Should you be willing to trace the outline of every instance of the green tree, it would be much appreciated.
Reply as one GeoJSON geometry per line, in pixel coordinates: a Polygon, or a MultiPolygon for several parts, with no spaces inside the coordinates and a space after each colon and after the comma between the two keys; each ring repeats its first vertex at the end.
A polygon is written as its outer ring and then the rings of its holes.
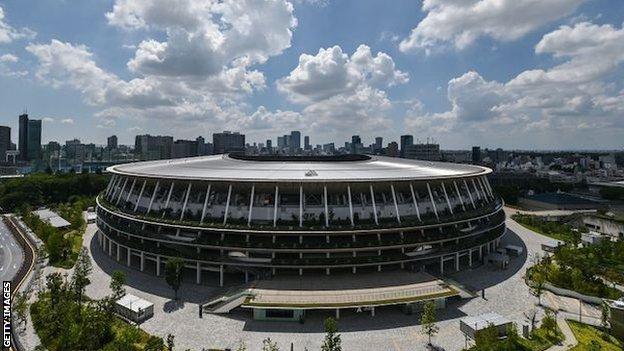
{"type": "Polygon", "coordinates": [[[435,303],[431,300],[426,302],[423,306],[423,312],[421,316],[422,333],[428,336],[428,345],[431,345],[431,338],[437,333],[439,329],[436,323],[436,318],[435,303]]]}
{"type": "Polygon", "coordinates": [[[81,312],[83,296],[84,296],[86,288],[90,283],[89,276],[92,270],[92,265],[91,260],[89,256],[88,250],[83,246],[79,253],[74,269],[72,276],[71,282],[71,286],[76,300],[78,304],[78,311],[79,315],[81,312]]]}
{"type": "Polygon", "coordinates": [[[557,325],[556,318],[553,312],[549,310],[546,310],[545,316],[543,317],[541,327],[546,331],[547,335],[551,336],[552,337],[556,337],[558,334],[558,329],[557,325]]]}
{"type": "Polygon", "coordinates": [[[262,341],[262,351],[279,351],[279,349],[276,342],[274,342],[269,338],[267,338],[262,341]]]}
{"type": "Polygon", "coordinates": [[[118,270],[114,270],[111,276],[110,288],[113,294],[112,296],[115,301],[121,298],[121,297],[125,296],[126,292],[124,287],[126,280],[124,272],[118,270]]]}
{"type": "Polygon", "coordinates": [[[332,317],[328,317],[324,322],[324,327],[326,335],[323,343],[321,349],[323,351],[342,351],[341,344],[341,335],[337,333],[338,329],[336,320],[332,317]]]}
{"type": "Polygon", "coordinates": [[[542,305],[541,304],[541,297],[544,290],[544,286],[546,282],[546,276],[543,268],[539,263],[531,268],[531,271],[529,277],[529,287],[531,294],[538,298],[538,306],[542,305]]]}
{"type": "Polygon", "coordinates": [[[182,271],[183,267],[183,263],[182,259],[176,257],[167,260],[165,267],[165,279],[167,283],[174,291],[174,297],[176,301],[178,298],[178,291],[181,285],[183,276],[182,271]]]}
{"type": "Polygon", "coordinates": [[[169,351],[173,351],[175,346],[174,342],[175,336],[171,334],[168,334],[166,338],[167,350],[169,351]]]}
{"type": "Polygon", "coordinates": [[[475,337],[475,343],[479,351],[480,350],[486,350],[490,351],[500,350],[498,329],[493,325],[490,324],[488,327],[476,332],[475,337]]]}
{"type": "Polygon", "coordinates": [[[28,302],[29,298],[29,294],[26,292],[18,292],[13,296],[12,303],[12,307],[19,321],[25,325],[27,321],[27,315],[29,306],[28,302]]]}

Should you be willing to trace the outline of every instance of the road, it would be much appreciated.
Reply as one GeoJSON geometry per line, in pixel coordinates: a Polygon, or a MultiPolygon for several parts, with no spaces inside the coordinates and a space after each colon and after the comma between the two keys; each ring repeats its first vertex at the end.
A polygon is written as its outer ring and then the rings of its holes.
{"type": "Polygon", "coordinates": [[[0,279],[3,281],[12,280],[20,268],[24,260],[23,251],[9,230],[4,223],[0,220],[0,279]]]}

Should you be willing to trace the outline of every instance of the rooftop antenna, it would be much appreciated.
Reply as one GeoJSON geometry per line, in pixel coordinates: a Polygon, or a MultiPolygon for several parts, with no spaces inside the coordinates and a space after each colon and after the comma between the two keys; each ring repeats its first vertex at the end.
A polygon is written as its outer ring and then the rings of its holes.
{"type": "Polygon", "coordinates": [[[27,109],[25,105],[23,108],[23,114],[27,114],[27,109]]]}

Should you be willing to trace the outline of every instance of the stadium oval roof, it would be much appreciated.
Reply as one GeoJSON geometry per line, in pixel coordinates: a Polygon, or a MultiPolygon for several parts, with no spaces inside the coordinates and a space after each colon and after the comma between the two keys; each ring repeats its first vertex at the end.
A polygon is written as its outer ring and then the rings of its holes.
{"type": "Polygon", "coordinates": [[[120,164],[106,168],[109,172],[120,175],[151,178],[172,179],[247,182],[347,182],[427,180],[481,176],[492,172],[490,168],[472,165],[404,159],[391,157],[358,155],[301,157],[295,156],[242,156],[223,154],[218,155],[120,164]]]}

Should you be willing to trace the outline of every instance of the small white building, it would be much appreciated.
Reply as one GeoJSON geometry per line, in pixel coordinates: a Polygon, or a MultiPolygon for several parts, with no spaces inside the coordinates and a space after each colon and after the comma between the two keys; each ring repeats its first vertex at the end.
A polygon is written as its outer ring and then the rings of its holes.
{"type": "Polygon", "coordinates": [[[597,244],[604,240],[608,240],[608,238],[596,232],[591,231],[588,233],[583,233],[581,236],[581,240],[584,246],[585,245],[592,245],[597,244]]]}
{"type": "Polygon", "coordinates": [[[71,223],[58,215],[57,213],[46,208],[38,210],[32,212],[42,220],[46,222],[52,226],[58,229],[62,229],[71,226],[71,223]]]}
{"type": "Polygon", "coordinates": [[[116,301],[115,306],[116,312],[123,317],[127,319],[136,323],[141,323],[146,320],[152,317],[154,312],[153,307],[153,303],[130,294],[126,294],[125,296],[116,301]]]}
{"type": "Polygon", "coordinates": [[[508,319],[496,313],[488,313],[477,316],[467,317],[460,320],[460,330],[468,337],[474,340],[479,332],[491,326],[495,327],[497,329],[499,338],[507,337],[507,328],[512,322],[508,319]]]}

